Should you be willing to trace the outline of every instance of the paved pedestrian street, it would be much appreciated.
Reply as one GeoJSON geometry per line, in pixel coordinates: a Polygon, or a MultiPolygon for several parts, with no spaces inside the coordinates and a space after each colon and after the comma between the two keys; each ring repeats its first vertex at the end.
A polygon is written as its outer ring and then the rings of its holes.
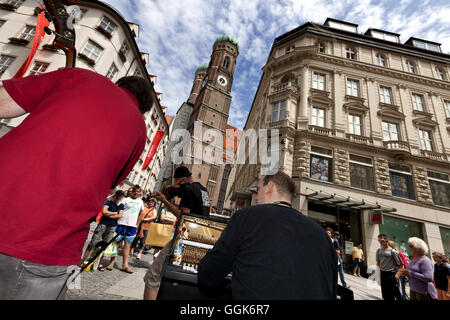
{"type": "MultiPolygon", "coordinates": [[[[81,280],[78,284],[78,287],[68,290],[65,299],[68,300],[143,300],[144,285],[143,278],[148,268],[153,261],[153,249],[147,254],[143,254],[141,259],[130,258],[130,266],[134,272],[132,275],[119,270],[122,264],[122,260],[121,249],[117,257],[114,270],[110,271],[106,270],[102,272],[98,271],[94,272],[86,271],[81,274],[81,280]]],[[[346,273],[344,278],[352,291],[353,291],[355,300],[381,300],[381,289],[375,281],[364,278],[355,277],[346,273]]],[[[90,232],[88,240],[89,240],[97,223],[92,223],[90,232]]],[[[101,263],[105,266],[109,263],[109,258],[104,258],[101,263]]],[[[409,292],[409,287],[406,291],[409,292]]]]}

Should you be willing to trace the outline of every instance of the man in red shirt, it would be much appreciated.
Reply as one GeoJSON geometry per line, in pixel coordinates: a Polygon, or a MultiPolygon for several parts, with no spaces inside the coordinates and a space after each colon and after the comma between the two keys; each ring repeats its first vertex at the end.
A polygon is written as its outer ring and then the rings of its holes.
{"type": "Polygon", "coordinates": [[[67,288],[65,284],[71,272],[80,261],[83,246],[89,231],[89,227],[107,196],[109,190],[117,185],[129,174],[145,147],[146,129],[142,114],[150,110],[153,102],[150,83],[139,77],[124,77],[115,84],[105,77],[89,70],[72,68],[19,79],[5,80],[0,88],[0,118],[11,118],[30,113],[20,125],[0,139],[0,234],[4,240],[0,244],[0,299],[63,299],[67,288]]]}

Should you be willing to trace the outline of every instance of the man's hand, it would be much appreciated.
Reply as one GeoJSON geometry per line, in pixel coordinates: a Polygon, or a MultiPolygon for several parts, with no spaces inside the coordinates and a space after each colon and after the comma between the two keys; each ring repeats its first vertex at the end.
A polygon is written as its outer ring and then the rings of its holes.
{"type": "Polygon", "coordinates": [[[157,200],[162,202],[164,203],[168,202],[165,196],[163,196],[165,195],[159,192],[155,192],[157,193],[153,194],[153,197],[157,199],[157,200]]]}

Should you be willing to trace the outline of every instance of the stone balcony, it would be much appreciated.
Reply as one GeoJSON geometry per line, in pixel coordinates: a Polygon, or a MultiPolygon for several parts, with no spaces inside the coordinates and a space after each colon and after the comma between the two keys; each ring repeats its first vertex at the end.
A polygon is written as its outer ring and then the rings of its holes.
{"type": "Polygon", "coordinates": [[[271,93],[272,95],[284,92],[289,91],[296,93],[299,91],[299,87],[296,83],[292,81],[289,81],[287,82],[280,83],[273,86],[272,85],[272,89],[271,93]]]}
{"type": "Polygon", "coordinates": [[[427,150],[419,150],[419,155],[430,159],[441,161],[448,161],[448,156],[445,154],[427,150]]]}
{"type": "Polygon", "coordinates": [[[336,137],[336,131],[333,129],[311,125],[309,125],[308,128],[309,131],[315,134],[323,135],[331,137],[336,137]]]}
{"type": "Polygon", "coordinates": [[[409,143],[405,141],[393,140],[391,141],[384,141],[383,144],[384,148],[393,151],[393,154],[395,158],[399,158],[401,159],[404,155],[412,153],[411,152],[409,143]]]}
{"type": "Polygon", "coordinates": [[[368,137],[347,133],[346,134],[346,139],[351,142],[368,145],[372,146],[373,144],[373,139],[368,137]]]}

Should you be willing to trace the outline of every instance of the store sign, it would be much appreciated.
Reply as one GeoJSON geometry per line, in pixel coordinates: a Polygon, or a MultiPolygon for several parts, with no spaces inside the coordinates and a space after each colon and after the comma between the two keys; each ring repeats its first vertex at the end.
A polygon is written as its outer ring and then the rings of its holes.
{"type": "Polygon", "coordinates": [[[351,255],[352,254],[353,244],[354,246],[353,242],[345,241],[345,254],[347,254],[351,255]]]}
{"type": "Polygon", "coordinates": [[[371,224],[383,224],[383,213],[381,212],[372,212],[371,215],[371,220],[370,218],[371,224]]]}
{"type": "Polygon", "coordinates": [[[236,200],[236,205],[242,207],[245,205],[245,201],[239,200],[237,202],[236,200]]]}

